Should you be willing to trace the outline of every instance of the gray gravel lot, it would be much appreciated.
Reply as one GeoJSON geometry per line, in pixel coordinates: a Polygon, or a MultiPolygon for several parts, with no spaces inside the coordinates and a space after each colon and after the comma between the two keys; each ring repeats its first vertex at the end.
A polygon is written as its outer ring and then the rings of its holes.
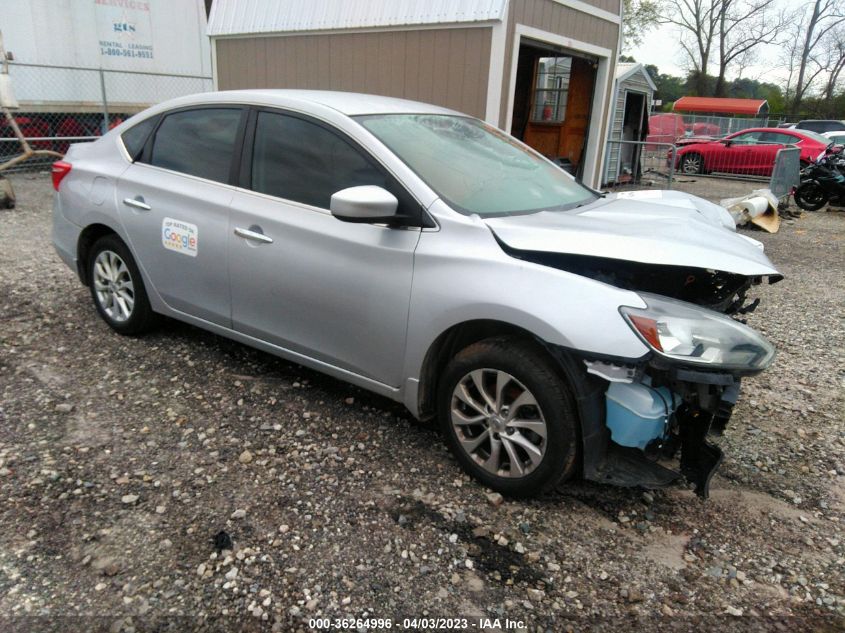
{"type": "Polygon", "coordinates": [[[532,631],[593,630],[737,630],[832,631],[845,629],[845,374],[845,212],[806,214],[774,235],[754,231],[787,279],[756,290],[763,304],[748,320],[776,343],[780,354],[770,371],[748,381],[722,444],[727,456],[706,503],[681,486],[652,493],[573,482],[551,498],[527,502],[502,501],[463,475],[431,427],[415,422],[400,406],[334,380],[174,321],[141,340],[113,334],[95,313],[87,291],[57,258],[50,243],[51,191],[48,174],[15,176],[18,208],[0,216],[0,630],[218,630],[252,628],[307,631],[310,617],[391,618],[400,630],[403,617],[470,617],[475,631],[480,617],[520,620],[532,631]],[[235,547],[218,553],[212,539],[224,529],[235,547]]]}

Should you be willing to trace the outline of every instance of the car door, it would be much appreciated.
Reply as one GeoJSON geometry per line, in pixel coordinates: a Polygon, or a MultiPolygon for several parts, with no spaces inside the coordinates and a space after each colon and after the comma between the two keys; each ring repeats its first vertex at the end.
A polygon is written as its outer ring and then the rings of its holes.
{"type": "Polygon", "coordinates": [[[370,155],[338,130],[315,120],[274,110],[257,110],[251,115],[242,160],[241,187],[233,197],[229,228],[229,247],[233,329],[317,360],[392,386],[400,386],[413,270],[414,251],[419,239],[422,208],[370,155]],[[405,221],[402,227],[340,221],[329,213],[330,195],[346,187],[378,184],[396,195],[405,221]]]}
{"type": "Polygon", "coordinates": [[[753,160],[752,156],[761,132],[748,132],[726,139],[727,143],[721,142],[716,161],[711,170],[731,173],[747,173],[753,160]]]}
{"type": "Polygon", "coordinates": [[[140,156],[123,174],[117,184],[117,204],[121,218],[137,261],[164,302],[173,309],[227,327],[231,327],[231,305],[229,293],[227,252],[228,244],[229,207],[234,191],[232,184],[235,150],[245,122],[247,109],[241,107],[215,106],[173,111],[164,115],[140,156]]]}
{"type": "Polygon", "coordinates": [[[786,145],[795,142],[796,139],[790,135],[778,132],[764,132],[760,137],[760,143],[755,154],[755,168],[752,173],[759,175],[767,176],[771,175],[778,152],[786,145]]]}

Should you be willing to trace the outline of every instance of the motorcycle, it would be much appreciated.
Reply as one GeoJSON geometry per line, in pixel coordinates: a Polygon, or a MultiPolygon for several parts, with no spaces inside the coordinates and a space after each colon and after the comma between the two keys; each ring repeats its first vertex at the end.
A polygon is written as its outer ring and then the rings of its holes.
{"type": "Polygon", "coordinates": [[[796,204],[802,209],[809,211],[817,211],[829,203],[839,206],[845,206],[845,160],[840,152],[827,154],[814,163],[805,168],[801,175],[800,183],[793,193],[796,204]]]}

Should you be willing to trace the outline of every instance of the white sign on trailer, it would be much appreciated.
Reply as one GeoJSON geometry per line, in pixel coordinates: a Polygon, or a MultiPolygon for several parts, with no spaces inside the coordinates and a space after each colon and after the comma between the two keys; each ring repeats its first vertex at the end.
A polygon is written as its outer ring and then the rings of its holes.
{"type": "Polygon", "coordinates": [[[100,51],[100,55],[107,58],[154,59],[152,31],[149,2],[130,0],[95,0],[95,12],[100,51]]]}

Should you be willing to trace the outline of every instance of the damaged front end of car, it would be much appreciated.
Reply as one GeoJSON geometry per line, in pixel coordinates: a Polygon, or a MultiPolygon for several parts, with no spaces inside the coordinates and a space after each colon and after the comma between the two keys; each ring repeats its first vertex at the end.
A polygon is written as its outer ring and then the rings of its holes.
{"type": "MultiPolygon", "coordinates": [[[[683,476],[695,486],[695,493],[704,498],[708,497],[710,480],[723,459],[722,450],[708,439],[722,433],[728,423],[740,392],[741,379],[764,371],[774,359],[775,349],[759,333],[725,314],[667,297],[641,292],[646,308],[621,306],[620,312],[633,331],[651,349],[648,354],[637,360],[598,358],[583,354],[576,355],[589,376],[579,384],[583,437],[583,472],[586,479],[623,486],[663,487],[683,476]],[[677,470],[664,465],[678,457],[677,470]]],[[[572,371],[572,353],[559,350],[559,357],[568,356],[572,371]]]]}
{"type": "MultiPolygon", "coordinates": [[[[598,380],[588,391],[601,401],[589,411],[581,411],[585,421],[583,474],[587,479],[616,485],[655,488],[666,486],[683,476],[695,486],[695,493],[707,499],[710,481],[724,457],[721,449],[709,439],[724,432],[739,395],[742,378],[761,372],[771,364],[776,351],[763,337],[739,320],[742,315],[755,311],[760,299],[749,301],[748,291],[766,278],[698,268],[650,264],[579,255],[518,253],[520,258],[533,260],[636,292],[648,306],[644,308],[620,307],[621,315],[651,351],[644,358],[633,360],[578,355],[588,374],[598,380]],[[664,465],[677,458],[677,470],[664,465]],[[594,417],[591,425],[584,416],[594,417]]],[[[768,275],[770,283],[781,280],[781,275],[768,275]]]]}
{"type": "MultiPolygon", "coordinates": [[[[585,359],[587,371],[608,381],[605,424],[611,435],[610,440],[618,446],[639,449],[645,458],[653,460],[650,476],[672,480],[678,475],[656,463],[658,459],[672,459],[680,450],[680,473],[695,485],[696,493],[706,498],[709,490],[709,482],[722,460],[721,449],[708,441],[708,436],[723,433],[738,397],[742,378],[761,372],[771,364],[775,355],[774,347],[756,331],[725,315],[662,296],[640,293],[647,308],[621,307],[620,311],[633,330],[651,350],[647,357],[631,365],[610,363],[606,361],[585,359]]],[[[604,473],[604,480],[615,471],[611,468],[604,473]]]]}
{"type": "Polygon", "coordinates": [[[552,348],[575,391],[581,419],[582,471],[585,479],[625,486],[664,487],[683,476],[694,485],[697,495],[707,498],[711,479],[722,460],[722,450],[709,440],[724,431],[740,392],[741,379],[767,369],[776,351],[760,334],[745,325],[742,316],[756,310],[760,299],[750,299],[750,289],[766,281],[773,284],[783,278],[764,254],[762,243],[727,228],[726,211],[695,197],[662,193],[658,204],[638,199],[610,198],[570,214],[538,214],[526,217],[486,220],[502,250],[512,258],[560,270],[634,293],[636,305],[620,305],[620,315],[649,351],[641,358],[619,358],[605,348],[601,354],[572,349],[552,348]]]}

